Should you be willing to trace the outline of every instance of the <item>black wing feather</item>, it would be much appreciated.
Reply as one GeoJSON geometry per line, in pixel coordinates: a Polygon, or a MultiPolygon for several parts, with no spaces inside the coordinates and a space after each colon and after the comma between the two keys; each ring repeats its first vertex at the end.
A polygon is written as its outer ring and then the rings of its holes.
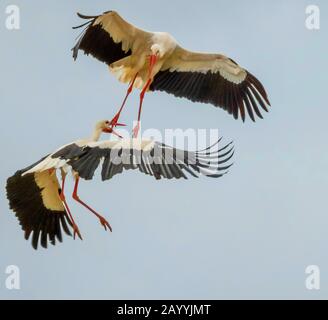
{"type": "Polygon", "coordinates": [[[259,118],[263,118],[257,106],[260,105],[263,110],[267,112],[270,104],[267,95],[263,86],[249,71],[244,81],[239,84],[234,83],[223,78],[219,72],[213,73],[211,70],[206,73],[196,72],[185,72],[165,70],[157,73],[150,87],[151,91],[164,91],[179,97],[183,97],[195,102],[209,103],[215,106],[224,109],[236,119],[240,116],[243,121],[245,120],[245,105],[251,119],[255,121],[253,110],[259,118]],[[253,102],[249,92],[252,92],[255,98],[253,102]],[[251,104],[248,103],[248,96],[251,100],[251,104]]]}
{"type": "MultiPolygon", "coordinates": [[[[131,55],[131,50],[125,52],[122,48],[122,43],[116,43],[108,32],[103,29],[101,24],[93,25],[94,21],[100,16],[86,16],[78,14],[80,18],[87,19],[91,19],[90,21],[83,24],[73,28],[76,29],[88,25],[85,31],[83,31],[76,44],[73,48],[73,57],[75,61],[78,56],[78,51],[81,50],[87,55],[91,54],[93,56],[97,59],[109,65],[116,61],[117,61],[131,55]]],[[[109,11],[104,13],[108,13],[109,11]]]]}
{"type": "Polygon", "coordinates": [[[162,143],[154,142],[153,148],[147,151],[135,149],[132,144],[129,148],[122,149],[110,148],[97,146],[93,147],[88,146],[80,147],[76,145],[72,145],[65,147],[65,153],[63,149],[56,153],[61,159],[65,159],[72,168],[82,178],[88,180],[92,179],[102,160],[103,160],[101,172],[102,180],[108,180],[121,173],[125,170],[136,169],[145,174],[154,176],[157,179],[163,178],[168,179],[177,178],[175,179],[187,178],[186,173],[197,178],[199,174],[205,174],[209,176],[215,176],[221,171],[227,170],[230,166],[220,166],[227,163],[233,157],[233,148],[230,143],[219,149],[221,139],[211,146],[203,150],[192,152],[179,149],[168,146],[162,143]]]}
{"type": "Polygon", "coordinates": [[[34,249],[38,249],[39,240],[42,247],[47,248],[48,237],[51,243],[55,245],[55,238],[57,238],[61,243],[62,239],[61,229],[63,229],[67,235],[71,235],[70,231],[67,224],[72,225],[66,211],[54,211],[46,208],[42,201],[41,190],[38,186],[35,180],[35,174],[32,173],[22,176],[22,173],[28,170],[29,168],[15,172],[17,173],[7,180],[6,189],[10,207],[15,213],[25,233],[25,238],[27,241],[32,233],[32,245],[34,249]]]}

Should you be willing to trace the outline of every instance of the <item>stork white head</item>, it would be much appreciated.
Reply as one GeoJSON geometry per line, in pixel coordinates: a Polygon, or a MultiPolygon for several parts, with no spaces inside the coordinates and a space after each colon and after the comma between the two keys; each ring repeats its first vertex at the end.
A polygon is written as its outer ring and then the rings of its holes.
{"type": "Polygon", "coordinates": [[[162,58],[164,56],[165,52],[165,51],[161,45],[156,43],[151,46],[151,51],[153,55],[159,58],[162,58]]]}
{"type": "Polygon", "coordinates": [[[95,130],[103,133],[111,133],[111,125],[110,121],[106,120],[101,120],[103,121],[98,121],[95,126],[95,130]]]}
{"type": "MultiPolygon", "coordinates": [[[[98,141],[102,133],[111,133],[121,137],[120,135],[116,133],[113,129],[112,121],[107,120],[103,120],[96,123],[93,133],[92,138],[93,141],[98,141]]],[[[123,126],[120,124],[116,124],[118,127],[118,125],[123,126]]]]}

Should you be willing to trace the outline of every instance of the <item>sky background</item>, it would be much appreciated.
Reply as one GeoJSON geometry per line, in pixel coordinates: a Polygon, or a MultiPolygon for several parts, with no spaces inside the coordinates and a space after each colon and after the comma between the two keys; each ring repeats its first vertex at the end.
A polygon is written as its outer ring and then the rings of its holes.
{"type": "MultiPolygon", "coordinates": [[[[1,158],[0,181],[2,188],[0,200],[0,299],[166,299],[256,299],[328,298],[328,224],[327,195],[328,183],[327,120],[328,116],[327,97],[328,44],[327,39],[328,4],[326,0],[230,1],[161,1],[37,1],[1,0],[0,5],[0,28],[1,50],[0,54],[1,158]],[[65,236],[64,242],[48,249],[33,250],[30,243],[24,240],[18,221],[9,209],[5,194],[5,180],[18,169],[25,167],[59,146],[88,135],[95,121],[113,117],[127,89],[108,72],[105,65],[92,58],[81,55],[75,64],[70,54],[78,32],[70,28],[81,23],[74,13],[97,14],[114,9],[133,24],[149,30],[171,32],[183,47],[193,50],[225,53],[258,77],[266,87],[273,108],[257,123],[236,121],[226,112],[204,104],[194,103],[162,93],[147,94],[143,111],[143,128],[157,128],[163,132],[165,128],[219,128],[225,142],[233,140],[236,150],[233,169],[222,180],[205,178],[183,181],[156,181],[137,172],[124,173],[105,183],[97,179],[80,185],[80,195],[108,218],[113,227],[113,234],[105,232],[96,219],[81,207],[71,203],[71,208],[84,238],[83,242],[65,236]],[[19,5],[21,12],[21,30],[11,32],[5,28],[5,7],[10,4],[19,5]],[[309,31],[305,26],[305,7],[311,4],[319,5],[321,12],[321,30],[309,31]],[[305,267],[315,264],[321,269],[321,290],[310,291],[305,288],[305,267]],[[17,264],[21,273],[21,290],[7,290],[5,286],[5,267],[17,264]]],[[[137,114],[138,91],[130,99],[121,120],[130,124],[137,114]]]]}

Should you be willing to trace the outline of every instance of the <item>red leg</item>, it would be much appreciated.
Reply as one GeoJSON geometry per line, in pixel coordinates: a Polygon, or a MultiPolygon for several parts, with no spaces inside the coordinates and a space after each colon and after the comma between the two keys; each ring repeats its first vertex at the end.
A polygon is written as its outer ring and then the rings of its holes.
{"type": "Polygon", "coordinates": [[[140,123],[142,108],[144,97],[146,92],[152,81],[152,79],[149,79],[143,89],[140,95],[140,101],[138,113],[138,118],[136,126],[133,129],[133,138],[137,138],[138,136],[139,131],[140,127],[140,123]]]}
{"type": "Polygon", "coordinates": [[[137,138],[138,136],[139,131],[140,127],[140,122],[142,109],[144,97],[149,87],[153,80],[152,72],[153,72],[154,65],[155,65],[157,61],[157,57],[156,55],[152,55],[150,56],[149,69],[149,78],[146,84],[142,90],[140,96],[140,101],[138,113],[138,117],[137,124],[133,129],[133,138],[137,138]]]}
{"type": "Polygon", "coordinates": [[[128,89],[125,97],[121,106],[119,110],[112,120],[111,121],[112,128],[116,126],[119,119],[121,113],[131,92],[132,92],[135,81],[138,75],[137,73],[131,82],[128,89]]]}
{"type": "Polygon", "coordinates": [[[82,236],[81,235],[78,227],[76,223],[75,222],[65,198],[64,190],[65,186],[66,174],[62,172],[62,185],[61,189],[60,198],[64,205],[66,210],[68,213],[72,223],[73,227],[73,237],[75,240],[76,233],[81,240],[82,240],[82,236]]]}
{"type": "Polygon", "coordinates": [[[72,196],[74,200],[75,200],[83,206],[94,214],[99,219],[101,224],[104,226],[105,230],[107,230],[107,226],[112,233],[112,229],[110,225],[105,218],[100,215],[94,210],[80,199],[77,193],[78,192],[79,178],[80,177],[77,177],[75,183],[73,194],[72,196]]]}

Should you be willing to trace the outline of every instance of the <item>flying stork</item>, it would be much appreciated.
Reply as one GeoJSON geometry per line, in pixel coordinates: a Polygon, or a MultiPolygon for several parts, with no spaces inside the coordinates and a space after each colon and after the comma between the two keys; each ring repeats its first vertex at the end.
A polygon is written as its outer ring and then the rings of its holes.
{"type": "Polygon", "coordinates": [[[107,220],[87,204],[81,200],[77,193],[80,179],[89,180],[93,179],[95,171],[101,165],[101,176],[103,181],[108,180],[121,173],[125,170],[136,169],[145,174],[150,175],[157,179],[178,179],[182,178],[187,179],[189,175],[195,177],[202,175],[214,178],[222,177],[232,164],[226,164],[233,157],[233,148],[231,143],[221,148],[218,147],[221,139],[206,149],[197,151],[187,151],[175,148],[149,139],[139,139],[99,140],[102,133],[110,133],[118,135],[114,130],[110,121],[106,120],[97,123],[90,138],[76,141],[63,146],[27,168],[18,171],[8,179],[6,189],[10,207],[15,213],[25,233],[25,237],[27,241],[32,233],[32,247],[37,250],[39,241],[42,247],[47,248],[48,240],[53,246],[58,241],[62,242],[62,230],[70,236],[72,227],[74,239],[76,235],[82,240],[81,234],[65,198],[65,182],[67,174],[71,172],[75,180],[72,198],[87,209],[97,217],[104,228],[113,231],[107,220]],[[57,176],[57,171],[61,174],[61,184],[57,176]]]}
{"type": "Polygon", "coordinates": [[[142,107],[144,96],[147,91],[165,91],[178,97],[184,97],[194,102],[209,103],[217,107],[221,107],[236,118],[240,117],[245,122],[246,110],[251,119],[255,122],[255,115],[262,118],[259,106],[264,110],[268,112],[269,101],[265,89],[258,79],[231,59],[221,54],[192,52],[182,48],[170,34],[163,32],[150,32],[139,29],[126,21],[115,11],[109,11],[97,16],[88,16],[78,13],[78,17],[89,20],[74,29],[86,26],[73,49],[73,56],[76,61],[79,50],[83,50],[86,55],[90,54],[108,65],[111,72],[123,83],[129,83],[128,90],[121,106],[111,122],[113,127],[116,125],[129,95],[134,88],[141,89],[138,117],[138,122],[133,131],[135,138],[138,133],[142,107]]]}

